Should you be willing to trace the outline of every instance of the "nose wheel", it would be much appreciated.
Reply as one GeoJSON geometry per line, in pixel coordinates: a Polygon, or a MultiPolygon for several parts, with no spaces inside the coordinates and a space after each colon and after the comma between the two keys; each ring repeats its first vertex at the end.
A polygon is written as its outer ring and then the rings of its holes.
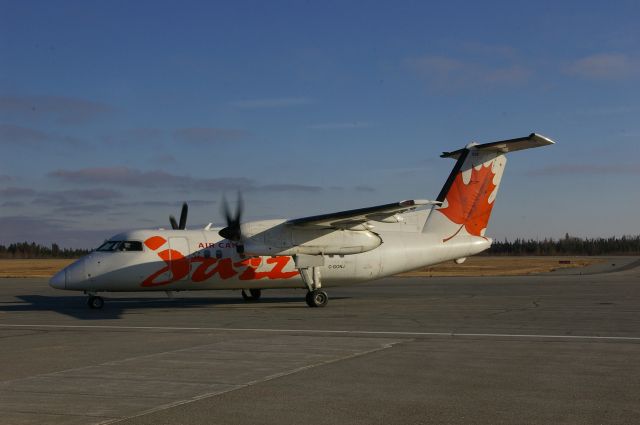
{"type": "Polygon", "coordinates": [[[90,295],[87,300],[87,305],[92,309],[100,309],[104,306],[104,302],[103,297],[90,295]]]}

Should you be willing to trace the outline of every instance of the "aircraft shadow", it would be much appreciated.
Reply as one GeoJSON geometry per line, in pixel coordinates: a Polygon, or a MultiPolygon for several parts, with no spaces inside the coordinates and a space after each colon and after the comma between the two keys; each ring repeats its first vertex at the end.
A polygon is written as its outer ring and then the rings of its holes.
{"type": "MultiPolygon", "coordinates": [[[[51,311],[83,320],[110,320],[120,319],[123,313],[128,311],[158,309],[184,309],[208,307],[241,306],[260,308],[309,308],[304,301],[304,297],[282,297],[272,298],[263,296],[259,301],[245,301],[241,299],[225,298],[159,298],[111,298],[105,297],[105,306],[99,310],[90,309],[87,305],[85,296],[54,296],[32,295],[22,295],[16,297],[22,302],[4,303],[0,307],[0,312],[26,312],[51,311]]],[[[335,300],[348,298],[350,297],[331,297],[335,300]]]]}

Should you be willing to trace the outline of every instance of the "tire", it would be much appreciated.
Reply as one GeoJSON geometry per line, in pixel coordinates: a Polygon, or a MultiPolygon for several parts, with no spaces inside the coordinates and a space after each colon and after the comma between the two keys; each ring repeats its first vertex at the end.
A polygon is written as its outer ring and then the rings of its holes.
{"type": "Polygon", "coordinates": [[[87,301],[88,305],[91,309],[102,309],[104,305],[104,301],[102,297],[98,296],[90,296],[87,301]]]}
{"type": "Polygon", "coordinates": [[[313,293],[310,291],[306,294],[305,298],[306,304],[310,307],[315,307],[311,299],[311,295],[313,293]]]}
{"type": "Polygon", "coordinates": [[[307,304],[311,307],[325,307],[328,303],[328,296],[326,292],[319,290],[309,291],[306,297],[307,304]]]}

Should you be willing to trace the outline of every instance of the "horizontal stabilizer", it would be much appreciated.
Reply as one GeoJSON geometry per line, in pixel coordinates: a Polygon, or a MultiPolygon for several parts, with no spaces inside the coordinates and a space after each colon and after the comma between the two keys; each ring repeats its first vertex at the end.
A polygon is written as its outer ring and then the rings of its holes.
{"type": "Polygon", "coordinates": [[[488,152],[493,151],[501,153],[506,153],[526,149],[555,144],[555,142],[541,135],[532,132],[529,136],[518,138],[482,144],[472,143],[461,149],[450,152],[445,152],[440,156],[443,158],[451,158],[458,159],[463,152],[470,148],[481,151],[488,152]]]}

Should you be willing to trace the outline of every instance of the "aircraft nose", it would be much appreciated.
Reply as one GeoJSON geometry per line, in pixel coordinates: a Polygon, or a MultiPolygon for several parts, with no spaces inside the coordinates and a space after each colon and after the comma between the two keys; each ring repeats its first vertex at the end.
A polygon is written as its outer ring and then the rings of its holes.
{"type": "Polygon", "coordinates": [[[85,258],[78,260],[61,270],[52,277],[50,278],[49,283],[50,286],[57,289],[77,289],[87,281],[88,277],[85,271],[85,258]]]}
{"type": "Polygon", "coordinates": [[[54,276],[50,278],[49,283],[49,284],[52,288],[59,289],[65,289],[66,283],[66,268],[57,272],[54,276]]]}

